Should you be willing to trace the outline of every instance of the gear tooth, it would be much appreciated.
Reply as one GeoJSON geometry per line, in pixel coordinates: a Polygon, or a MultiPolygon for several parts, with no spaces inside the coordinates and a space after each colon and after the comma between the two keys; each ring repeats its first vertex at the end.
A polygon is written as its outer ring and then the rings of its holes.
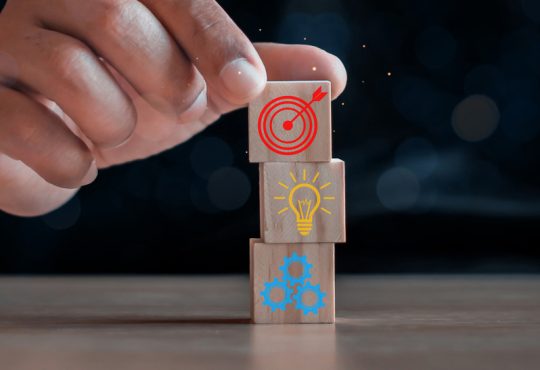
{"type": "Polygon", "coordinates": [[[273,312],[278,309],[282,310],[286,310],[286,305],[290,300],[290,295],[292,291],[288,287],[286,281],[281,281],[276,277],[272,282],[266,283],[266,289],[260,294],[264,297],[263,305],[270,307],[273,312]],[[271,291],[275,288],[279,288],[283,290],[284,294],[284,298],[279,302],[274,302],[270,297],[271,291]]]}

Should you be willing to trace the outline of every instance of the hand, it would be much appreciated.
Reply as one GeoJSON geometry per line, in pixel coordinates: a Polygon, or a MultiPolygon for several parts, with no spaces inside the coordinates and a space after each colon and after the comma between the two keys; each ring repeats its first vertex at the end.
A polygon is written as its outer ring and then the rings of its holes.
{"type": "Polygon", "coordinates": [[[96,178],[98,169],[150,156],[182,143],[228,112],[243,107],[264,88],[267,77],[272,80],[331,80],[334,99],[343,91],[346,81],[345,69],[338,58],[314,47],[300,45],[252,44],[218,4],[211,0],[10,0],[0,15],[0,209],[13,214],[27,216],[44,214],[60,206],[73,196],[79,187],[89,184],[96,178]]]}

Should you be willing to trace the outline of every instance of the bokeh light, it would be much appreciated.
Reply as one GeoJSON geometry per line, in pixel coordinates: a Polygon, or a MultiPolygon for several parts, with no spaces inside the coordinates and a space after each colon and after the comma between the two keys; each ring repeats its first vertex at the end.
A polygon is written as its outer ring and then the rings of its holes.
{"type": "Polygon", "coordinates": [[[500,114],[496,104],[490,97],[483,95],[473,95],[464,99],[456,106],[452,115],[452,125],[456,134],[463,140],[471,142],[475,142],[483,140],[489,137],[496,130],[500,118],[500,114]]]}
{"type": "Polygon", "coordinates": [[[383,206],[390,210],[397,211],[402,211],[407,210],[414,206],[419,196],[420,190],[420,184],[415,174],[410,170],[400,167],[395,167],[388,170],[381,175],[377,183],[377,195],[379,200],[383,206]]]}
{"type": "Polygon", "coordinates": [[[198,211],[204,213],[209,214],[213,214],[219,211],[212,203],[209,198],[209,195],[207,189],[207,181],[201,179],[197,179],[192,182],[190,189],[190,198],[192,203],[198,211]]]}
{"type": "Polygon", "coordinates": [[[234,167],[225,167],[219,169],[210,175],[207,188],[210,199],[213,205],[222,210],[228,211],[237,209],[243,206],[247,201],[251,193],[251,185],[249,179],[244,172],[234,167]]]}
{"type": "Polygon", "coordinates": [[[493,65],[479,65],[472,69],[466,76],[464,82],[464,92],[468,95],[480,94],[490,96],[496,101],[501,101],[507,96],[507,82],[503,74],[499,68],[493,65]]]}
{"type": "Polygon", "coordinates": [[[413,137],[403,141],[395,151],[395,161],[396,166],[406,168],[410,170],[421,179],[425,178],[432,174],[438,164],[438,158],[437,153],[433,145],[426,139],[417,137],[413,137]]]}
{"type": "Polygon", "coordinates": [[[234,157],[233,158],[233,153],[229,145],[221,139],[216,137],[205,137],[197,141],[194,146],[190,155],[190,160],[192,167],[196,174],[202,178],[206,179],[219,168],[232,165],[234,157]]]}

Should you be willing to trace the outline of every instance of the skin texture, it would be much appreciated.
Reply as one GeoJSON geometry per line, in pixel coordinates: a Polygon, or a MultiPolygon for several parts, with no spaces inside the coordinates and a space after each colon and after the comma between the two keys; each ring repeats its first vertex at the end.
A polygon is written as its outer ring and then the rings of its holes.
{"type": "Polygon", "coordinates": [[[228,112],[245,107],[264,87],[266,80],[331,80],[334,99],[344,90],[347,74],[340,59],[317,48],[305,45],[289,45],[265,43],[252,44],[217,3],[209,0],[10,0],[0,15],[0,209],[13,215],[32,216],[44,214],[59,207],[72,197],[79,188],[94,181],[100,169],[152,156],[186,141],[228,112]]]}

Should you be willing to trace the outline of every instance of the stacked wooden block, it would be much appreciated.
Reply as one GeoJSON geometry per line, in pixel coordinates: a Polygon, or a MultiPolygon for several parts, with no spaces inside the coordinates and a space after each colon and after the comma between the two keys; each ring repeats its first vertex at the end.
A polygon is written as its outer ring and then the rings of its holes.
{"type": "Polygon", "coordinates": [[[253,323],[333,323],[335,319],[334,290],[334,243],[345,243],[345,187],[344,162],[338,159],[332,159],[331,89],[329,81],[281,81],[267,83],[265,90],[249,107],[249,161],[259,163],[260,191],[260,216],[261,238],[250,240],[250,265],[251,315],[253,323]]]}

